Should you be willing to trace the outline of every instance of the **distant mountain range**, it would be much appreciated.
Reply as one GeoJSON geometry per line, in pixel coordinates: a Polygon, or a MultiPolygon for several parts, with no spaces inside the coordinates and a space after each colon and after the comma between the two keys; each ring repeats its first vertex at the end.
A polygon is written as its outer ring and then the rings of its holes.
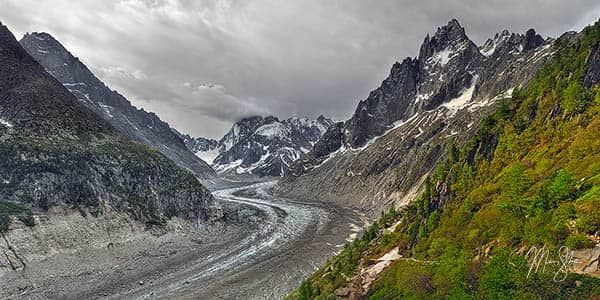
{"type": "Polygon", "coordinates": [[[187,135],[180,134],[188,147],[198,156],[211,164],[218,174],[234,176],[239,175],[274,176],[282,176],[288,173],[292,163],[302,155],[309,152],[333,122],[331,119],[321,116],[313,120],[295,117],[284,120],[271,116],[264,117],[256,116],[242,119],[234,124],[230,130],[219,141],[202,138],[193,138],[187,135]]]}
{"type": "Polygon", "coordinates": [[[21,39],[20,43],[24,49],[44,67],[46,71],[59,81],[85,106],[107,121],[119,131],[132,139],[149,146],[165,155],[179,165],[191,170],[199,177],[204,179],[212,178],[216,175],[210,166],[189,151],[181,138],[171,130],[169,124],[165,123],[155,114],[135,107],[124,97],[117,92],[112,90],[97,78],[79,59],[75,57],[48,33],[34,33],[27,34],[21,39]]]}

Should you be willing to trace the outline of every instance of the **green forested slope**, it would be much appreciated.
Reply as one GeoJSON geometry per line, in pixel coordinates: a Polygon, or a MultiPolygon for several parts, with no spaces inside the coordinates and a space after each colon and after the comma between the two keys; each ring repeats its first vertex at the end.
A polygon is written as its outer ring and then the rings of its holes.
{"type": "Polygon", "coordinates": [[[560,260],[558,253],[562,245],[574,250],[595,246],[600,226],[600,88],[597,83],[599,63],[600,22],[578,34],[565,36],[556,42],[554,55],[538,72],[535,79],[524,89],[514,91],[511,98],[502,100],[496,113],[482,121],[477,136],[464,145],[448,147],[446,160],[438,163],[437,171],[429,177],[425,192],[402,213],[390,210],[359,239],[330,261],[306,281],[289,297],[295,299],[336,299],[336,294],[348,296],[341,288],[348,286],[353,294],[357,294],[356,277],[360,265],[398,246],[402,257],[386,269],[363,296],[370,299],[438,298],[461,299],[600,299],[600,279],[572,273],[562,279],[559,264],[548,264],[545,269],[530,273],[526,253],[532,247],[545,248],[554,260],[560,260]],[[401,220],[395,231],[384,233],[383,228],[394,224],[396,220],[401,220]]]}

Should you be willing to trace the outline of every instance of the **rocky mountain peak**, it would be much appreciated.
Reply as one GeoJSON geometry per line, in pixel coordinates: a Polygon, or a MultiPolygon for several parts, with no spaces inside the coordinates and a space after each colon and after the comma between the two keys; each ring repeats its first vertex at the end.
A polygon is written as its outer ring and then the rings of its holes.
{"type": "Polygon", "coordinates": [[[66,50],[51,34],[44,32],[30,32],[32,33],[27,32],[23,37],[23,39],[27,40],[32,39],[36,39],[41,42],[36,43],[39,46],[45,46],[50,48],[53,49],[66,51],[66,50]]]}
{"type": "Polygon", "coordinates": [[[493,38],[490,38],[486,40],[486,41],[479,49],[481,53],[482,54],[487,57],[491,56],[494,52],[496,50],[497,46],[503,43],[511,37],[511,33],[507,30],[506,29],[499,33],[496,33],[493,38]]]}
{"type": "Polygon", "coordinates": [[[507,59],[507,56],[519,55],[526,52],[536,49],[545,44],[547,41],[533,29],[529,29],[525,34],[515,33],[509,33],[508,30],[504,30],[500,33],[496,33],[494,37],[487,40],[479,49],[481,53],[486,57],[494,57],[495,60],[502,60],[507,59]]]}
{"type": "Polygon", "coordinates": [[[273,116],[248,116],[250,117],[245,117],[236,122],[238,124],[249,124],[261,122],[268,122],[279,121],[279,119],[273,116]]]}
{"type": "MultiPolygon", "coordinates": [[[[502,64],[539,47],[546,42],[532,30],[525,34],[512,34],[507,30],[498,33],[481,47],[477,47],[467,36],[464,29],[457,20],[453,19],[443,26],[438,28],[433,36],[426,35],[417,59],[408,57],[392,66],[390,74],[382,83],[380,87],[370,93],[367,99],[360,101],[352,118],[345,123],[344,140],[352,148],[361,147],[371,139],[387,131],[399,120],[405,120],[422,111],[430,111],[443,106],[455,109],[470,102],[482,89],[477,87],[484,83],[484,77],[492,76],[499,68],[507,67],[502,64]],[[494,66],[486,66],[489,62],[494,66]]],[[[492,93],[500,89],[509,90],[510,86],[504,87],[505,83],[503,79],[496,87],[484,89],[492,93]]],[[[486,79],[488,85],[495,85],[494,80],[486,79]]],[[[535,58],[542,58],[543,52],[535,58]]]]}
{"type": "Polygon", "coordinates": [[[533,29],[529,29],[526,33],[523,41],[522,46],[523,51],[526,51],[534,49],[538,47],[544,43],[544,40],[542,36],[536,33],[537,32],[533,29]]]}
{"type": "Polygon", "coordinates": [[[316,120],[319,122],[324,122],[329,121],[331,120],[323,115],[319,115],[316,120]]]}
{"type": "Polygon", "coordinates": [[[452,19],[445,25],[437,28],[436,32],[432,39],[441,40],[453,40],[461,38],[466,38],[465,30],[456,19],[452,19]]]}
{"type": "Polygon", "coordinates": [[[47,75],[42,66],[24,50],[7,27],[2,25],[0,29],[0,85],[10,86],[17,84],[27,85],[36,80],[47,84],[47,94],[36,94],[40,92],[32,88],[21,90],[6,89],[6,98],[0,98],[0,119],[15,129],[25,130],[32,134],[46,134],[69,135],[74,133],[93,132],[101,133],[110,130],[110,126],[105,122],[97,119],[91,112],[75,103],[74,99],[58,82],[47,75]],[[21,81],[12,83],[11,78],[18,77],[21,81]],[[26,98],[28,101],[19,101],[26,98]],[[23,81],[28,78],[31,81],[23,81]]]}
{"type": "Polygon", "coordinates": [[[447,25],[438,28],[435,34],[431,38],[428,33],[421,46],[418,58],[421,62],[424,62],[435,54],[444,51],[453,50],[455,51],[471,42],[467,36],[464,29],[456,19],[452,19],[447,25]]]}
{"type": "Polygon", "coordinates": [[[420,49],[418,58],[407,57],[401,62],[396,62],[392,67],[390,74],[382,83],[380,87],[370,93],[367,99],[360,102],[352,118],[347,121],[345,141],[353,148],[362,146],[370,140],[390,129],[395,121],[407,119],[421,110],[430,110],[434,109],[443,103],[459,96],[461,92],[473,85],[477,69],[484,60],[477,47],[467,36],[464,29],[457,20],[453,18],[448,24],[437,29],[436,33],[432,36],[427,35],[420,49]]]}
{"type": "Polygon", "coordinates": [[[21,46],[27,50],[36,60],[41,61],[40,57],[45,56],[43,67],[54,77],[60,75],[64,76],[70,72],[64,72],[75,64],[80,61],[75,57],[59,42],[50,34],[45,32],[33,32],[31,33],[26,33],[20,42],[21,46]]]}

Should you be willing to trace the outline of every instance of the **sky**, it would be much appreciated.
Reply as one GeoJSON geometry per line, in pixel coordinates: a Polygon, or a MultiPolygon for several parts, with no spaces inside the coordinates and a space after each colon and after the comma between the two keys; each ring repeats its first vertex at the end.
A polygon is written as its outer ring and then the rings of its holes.
{"type": "Polygon", "coordinates": [[[316,117],[321,114],[345,121],[352,113],[358,102],[363,99],[385,79],[393,63],[417,54],[424,37],[453,18],[457,18],[470,38],[479,45],[502,29],[523,33],[532,27],[544,36],[555,37],[566,31],[580,29],[600,18],[600,0],[524,0],[486,1],[478,0],[410,1],[310,0],[265,1],[261,0],[93,0],[0,0],[0,19],[19,39],[27,32],[49,32],[83,62],[107,85],[123,94],[136,106],[156,113],[173,127],[191,135],[219,138],[240,118],[252,115],[273,115],[283,118],[294,116],[316,117]]]}

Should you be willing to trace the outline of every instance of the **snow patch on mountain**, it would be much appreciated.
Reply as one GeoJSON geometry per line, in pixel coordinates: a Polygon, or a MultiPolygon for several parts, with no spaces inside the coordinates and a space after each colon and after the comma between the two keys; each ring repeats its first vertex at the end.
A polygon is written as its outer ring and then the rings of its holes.
{"type": "Polygon", "coordinates": [[[225,164],[214,166],[215,171],[219,173],[222,173],[236,168],[241,165],[243,161],[242,159],[238,159],[238,160],[225,164]]]}
{"type": "Polygon", "coordinates": [[[510,38],[510,34],[506,29],[499,34],[496,34],[493,39],[488,39],[480,48],[480,53],[485,56],[488,57],[492,56],[495,52],[497,47],[501,44],[508,40],[510,38]]]}
{"type": "Polygon", "coordinates": [[[6,127],[11,128],[14,126],[8,121],[4,119],[0,118],[0,124],[1,124],[6,127]]]}
{"type": "Polygon", "coordinates": [[[442,66],[446,65],[456,53],[451,49],[445,49],[433,55],[430,59],[433,63],[439,64],[442,66]]]}
{"type": "Polygon", "coordinates": [[[211,165],[214,160],[219,154],[219,150],[217,149],[210,149],[212,150],[203,151],[199,151],[195,152],[196,156],[197,156],[201,159],[211,165]]]}
{"type": "Polygon", "coordinates": [[[264,125],[258,128],[255,132],[256,135],[259,135],[271,138],[279,137],[280,138],[285,138],[290,135],[290,130],[283,124],[279,122],[274,122],[276,123],[268,124],[264,125]]]}
{"type": "Polygon", "coordinates": [[[460,96],[457,97],[447,102],[442,104],[441,106],[445,107],[451,110],[456,110],[461,109],[467,106],[471,100],[474,92],[477,79],[477,78],[476,74],[473,78],[471,86],[461,92],[460,96]]]}
{"type": "Polygon", "coordinates": [[[107,117],[112,118],[114,117],[112,113],[112,109],[114,108],[101,102],[98,102],[98,106],[100,107],[107,117]]]}
{"type": "Polygon", "coordinates": [[[447,65],[452,59],[460,55],[467,47],[467,43],[459,43],[457,44],[452,44],[441,50],[436,52],[430,57],[427,59],[425,68],[428,68],[436,66],[443,67],[447,65]]]}

